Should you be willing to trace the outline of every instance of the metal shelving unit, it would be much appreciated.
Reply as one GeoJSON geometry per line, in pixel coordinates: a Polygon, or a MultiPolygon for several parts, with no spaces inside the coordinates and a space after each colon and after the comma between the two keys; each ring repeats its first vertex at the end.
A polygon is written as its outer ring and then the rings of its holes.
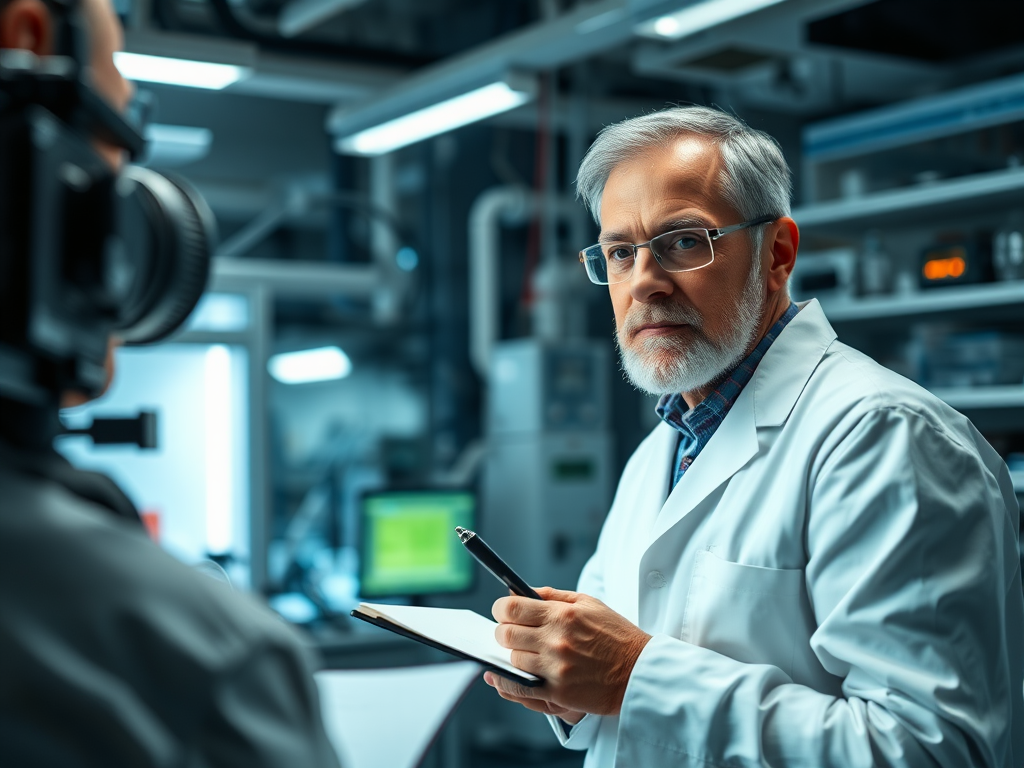
{"type": "Polygon", "coordinates": [[[1024,385],[1004,385],[1000,386],[951,388],[938,388],[931,390],[934,394],[954,408],[961,411],[1015,409],[1024,408],[1024,385]]]}
{"type": "Polygon", "coordinates": [[[912,294],[862,298],[858,299],[822,301],[822,306],[832,324],[855,323],[899,319],[903,320],[931,318],[938,315],[973,313],[980,311],[1009,319],[1017,319],[1024,323],[1024,280],[1001,283],[937,288],[912,294]]]}
{"type": "MultiPolygon", "coordinates": [[[[856,243],[871,229],[884,234],[905,270],[918,240],[932,230],[964,228],[985,231],[1010,210],[1024,208],[1024,173],[1018,148],[1015,156],[1007,149],[1004,166],[991,154],[979,153],[976,166],[962,161],[971,144],[956,138],[995,128],[1019,142],[1024,114],[1024,76],[1017,75],[949,92],[828,120],[804,127],[804,189],[807,202],[792,212],[802,231],[826,249],[838,247],[830,243],[856,243]],[[948,159],[950,145],[958,148],[960,161],[948,159]]],[[[937,324],[952,328],[1024,328],[1024,279],[1007,282],[938,287],[891,295],[821,300],[822,308],[841,336],[867,351],[890,349],[900,336],[913,334],[913,325],[937,324]]],[[[971,418],[979,428],[999,433],[1024,432],[1024,382],[1011,385],[964,388],[933,389],[934,394],[971,418]]],[[[1015,488],[1024,490],[1024,472],[1014,473],[1015,488]]]]}
{"type": "MultiPolygon", "coordinates": [[[[927,320],[979,315],[1011,317],[1024,323],[1024,280],[1010,283],[945,288],[906,296],[875,297],[868,299],[820,302],[831,324],[842,330],[843,326],[860,331],[889,326],[893,320],[927,320]]],[[[992,423],[1000,411],[1012,416],[1006,424],[1024,422],[1024,383],[1013,385],[932,389],[933,393],[954,408],[973,416],[985,411],[985,421],[992,423]]]]}
{"type": "Polygon", "coordinates": [[[793,215],[803,231],[814,232],[825,230],[843,233],[859,232],[869,228],[880,228],[895,224],[903,225],[985,212],[993,209],[1020,203],[1024,196],[1024,167],[1007,169],[869,194],[854,198],[815,203],[794,209],[793,215]]]}

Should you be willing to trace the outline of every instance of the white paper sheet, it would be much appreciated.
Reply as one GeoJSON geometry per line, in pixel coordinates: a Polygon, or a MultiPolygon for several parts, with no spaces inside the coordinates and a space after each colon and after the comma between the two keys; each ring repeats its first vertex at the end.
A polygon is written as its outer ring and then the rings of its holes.
{"type": "Polygon", "coordinates": [[[472,662],[453,662],[422,666],[388,669],[323,671],[316,674],[325,729],[337,752],[343,768],[416,768],[432,740],[471,683],[481,674],[482,667],[472,662]]]}
{"type": "Polygon", "coordinates": [[[516,668],[511,662],[511,650],[501,647],[495,638],[494,632],[498,624],[470,610],[434,608],[415,606],[400,606],[370,603],[360,603],[360,609],[367,608],[425,637],[530,679],[537,680],[536,676],[516,668]]]}

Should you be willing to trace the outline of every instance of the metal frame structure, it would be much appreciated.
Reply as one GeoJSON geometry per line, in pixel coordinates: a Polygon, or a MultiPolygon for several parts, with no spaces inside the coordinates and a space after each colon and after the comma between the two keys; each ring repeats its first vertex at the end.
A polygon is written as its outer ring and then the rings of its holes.
{"type": "Polygon", "coordinates": [[[291,264],[264,260],[215,257],[208,291],[245,296],[249,309],[249,321],[244,331],[230,332],[183,331],[170,340],[175,343],[222,344],[245,347],[248,359],[249,477],[250,520],[249,531],[250,584],[253,592],[262,594],[268,585],[267,556],[270,539],[271,505],[268,404],[269,392],[267,365],[271,352],[274,323],[274,300],[278,296],[370,295],[378,289],[380,282],[371,270],[314,262],[291,264]]]}

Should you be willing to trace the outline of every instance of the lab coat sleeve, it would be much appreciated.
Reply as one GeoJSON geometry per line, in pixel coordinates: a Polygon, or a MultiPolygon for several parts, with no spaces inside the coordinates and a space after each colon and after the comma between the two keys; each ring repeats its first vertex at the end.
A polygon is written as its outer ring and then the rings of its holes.
{"type": "Polygon", "coordinates": [[[215,684],[205,730],[200,737],[201,753],[210,766],[249,768],[277,768],[281,766],[301,766],[305,768],[338,768],[338,758],[326,734],[322,723],[318,692],[313,681],[310,662],[295,643],[280,643],[268,638],[239,661],[235,667],[225,672],[215,684]]]}
{"type": "Polygon", "coordinates": [[[1021,696],[1019,680],[1011,690],[1014,648],[1007,648],[1007,621],[1021,612],[1008,601],[1021,601],[1014,517],[1016,510],[974,446],[967,447],[913,411],[884,407],[862,416],[808,480],[806,586],[818,627],[810,644],[826,670],[842,679],[842,696],[828,695],[795,683],[779,667],[744,663],[666,635],[655,635],[640,656],[627,686],[618,729],[617,766],[919,766],[1017,768],[1024,756],[1011,753],[1011,698],[1021,696]]]}

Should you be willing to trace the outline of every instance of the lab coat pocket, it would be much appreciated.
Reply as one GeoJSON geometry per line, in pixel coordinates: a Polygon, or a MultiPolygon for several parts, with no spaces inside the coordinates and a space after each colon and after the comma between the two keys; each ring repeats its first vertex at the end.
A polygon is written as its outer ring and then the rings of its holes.
{"type": "Polygon", "coordinates": [[[780,668],[792,678],[796,647],[796,627],[803,623],[802,606],[805,575],[802,570],[777,569],[740,564],[724,560],[705,550],[697,555],[682,622],[682,640],[707,648],[744,663],[770,664],[780,668]]]}

